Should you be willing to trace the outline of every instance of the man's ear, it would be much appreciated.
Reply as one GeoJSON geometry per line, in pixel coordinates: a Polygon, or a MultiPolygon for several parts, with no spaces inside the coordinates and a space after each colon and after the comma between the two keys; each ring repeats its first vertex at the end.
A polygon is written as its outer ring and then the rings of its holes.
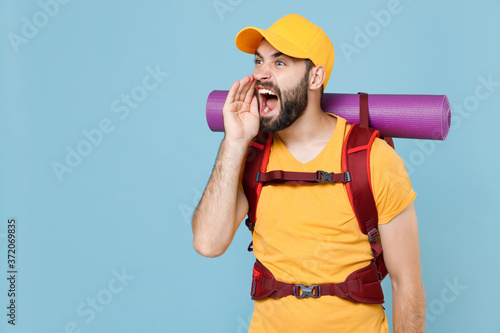
{"type": "Polygon", "coordinates": [[[309,85],[309,89],[313,90],[320,89],[323,85],[323,83],[326,77],[326,73],[324,68],[323,65],[319,65],[319,66],[311,68],[310,73],[309,85]]]}

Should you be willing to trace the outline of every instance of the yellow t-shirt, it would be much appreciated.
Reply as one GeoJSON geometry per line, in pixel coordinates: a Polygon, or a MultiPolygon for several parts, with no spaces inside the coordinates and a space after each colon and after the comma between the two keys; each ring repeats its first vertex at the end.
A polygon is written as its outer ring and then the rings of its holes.
{"type": "MultiPolygon", "coordinates": [[[[367,265],[372,258],[372,251],[366,236],[360,230],[343,184],[326,183],[311,185],[288,185],[264,186],[259,201],[257,212],[257,221],[253,235],[254,254],[273,274],[277,280],[289,283],[298,283],[306,285],[343,282],[350,273],[367,265]]],[[[357,304],[335,296],[324,296],[316,299],[310,298],[298,299],[292,296],[255,301],[254,310],[249,332],[350,332],[375,333],[388,332],[388,325],[382,305],[357,304]]],[[[373,144],[371,154],[371,181],[379,217],[379,224],[386,224],[413,201],[416,195],[413,190],[402,161],[391,147],[378,138],[373,144]]],[[[275,133],[267,171],[280,169],[290,171],[313,172],[320,170],[331,172],[341,172],[341,151],[343,142],[350,125],[343,119],[337,116],[337,126],[325,148],[312,160],[306,163],[299,162],[290,153],[275,133]]]]}

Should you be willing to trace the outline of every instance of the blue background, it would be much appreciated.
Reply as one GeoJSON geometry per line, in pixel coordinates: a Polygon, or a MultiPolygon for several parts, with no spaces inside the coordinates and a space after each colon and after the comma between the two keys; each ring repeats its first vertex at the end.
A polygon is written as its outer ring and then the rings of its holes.
{"type": "MultiPolygon", "coordinates": [[[[446,142],[397,139],[398,154],[405,160],[416,192],[424,283],[427,297],[427,332],[500,332],[497,278],[500,226],[498,125],[500,121],[500,0],[457,1],[403,0],[347,1],[264,1],[260,0],[180,1],[67,1],[66,5],[51,1],[1,1],[0,6],[0,301],[0,332],[246,332],[253,307],[249,295],[252,255],[245,252],[251,236],[242,224],[228,252],[216,259],[205,259],[193,251],[190,219],[211,172],[222,133],[212,133],[206,125],[205,104],[210,90],[228,89],[234,81],[252,72],[252,56],[239,52],[233,44],[237,31],[246,26],[266,27],[288,13],[299,13],[325,29],[336,47],[335,67],[326,92],[371,93],[447,94],[452,105],[453,125],[446,142]],[[17,219],[17,326],[7,325],[7,219],[17,219]],[[53,164],[67,165],[68,149],[79,149],[86,154],[58,177],[53,164]],[[342,51],[341,45],[356,46],[356,30],[369,28],[372,36],[351,55],[342,51]],[[398,12],[376,30],[375,14],[386,8],[395,2],[398,12]],[[138,102],[129,107],[120,98],[133,94],[138,102]],[[89,146],[84,131],[94,133],[95,144],[89,146]],[[108,133],[95,134],[103,120],[108,133]],[[154,80],[149,71],[160,73],[154,80]],[[482,81],[494,81],[486,88],[482,81]],[[475,97],[478,88],[483,99],[475,97]]],[[[390,282],[385,280],[387,314],[391,318],[390,282]]]]}

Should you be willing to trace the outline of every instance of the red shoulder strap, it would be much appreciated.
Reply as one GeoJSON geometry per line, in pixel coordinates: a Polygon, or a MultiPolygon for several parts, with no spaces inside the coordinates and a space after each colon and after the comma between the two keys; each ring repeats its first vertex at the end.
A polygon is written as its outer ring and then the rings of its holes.
{"type": "Polygon", "coordinates": [[[363,233],[367,234],[377,227],[378,223],[378,216],[370,182],[370,170],[369,163],[371,147],[374,139],[378,137],[379,132],[373,129],[361,127],[359,124],[353,124],[344,142],[342,153],[342,172],[350,172],[351,176],[351,181],[346,183],[346,189],[360,228],[363,233]]]}
{"type": "Polygon", "coordinates": [[[245,223],[252,232],[256,221],[256,214],[257,206],[263,184],[257,181],[257,176],[259,172],[265,172],[269,161],[269,158],[272,141],[272,134],[266,132],[260,131],[258,135],[252,140],[248,149],[244,168],[243,179],[243,188],[249,204],[248,218],[245,223]]]}
{"type": "Polygon", "coordinates": [[[374,260],[377,264],[379,275],[380,281],[387,275],[387,271],[382,254],[382,247],[377,243],[378,235],[378,215],[371,185],[370,176],[370,154],[373,141],[379,136],[379,132],[371,128],[366,128],[362,127],[358,124],[353,124],[350,129],[343,146],[342,155],[342,171],[350,173],[352,181],[345,183],[350,202],[356,217],[361,231],[368,236],[374,256],[374,260]]]}

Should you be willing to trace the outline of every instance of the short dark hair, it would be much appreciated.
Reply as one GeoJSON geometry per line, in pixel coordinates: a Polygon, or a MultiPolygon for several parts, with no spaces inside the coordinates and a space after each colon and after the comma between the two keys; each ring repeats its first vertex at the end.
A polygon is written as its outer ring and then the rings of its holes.
{"type": "Polygon", "coordinates": [[[313,62],[309,59],[305,59],[306,65],[306,71],[311,71],[309,70],[315,66],[313,62]]]}

